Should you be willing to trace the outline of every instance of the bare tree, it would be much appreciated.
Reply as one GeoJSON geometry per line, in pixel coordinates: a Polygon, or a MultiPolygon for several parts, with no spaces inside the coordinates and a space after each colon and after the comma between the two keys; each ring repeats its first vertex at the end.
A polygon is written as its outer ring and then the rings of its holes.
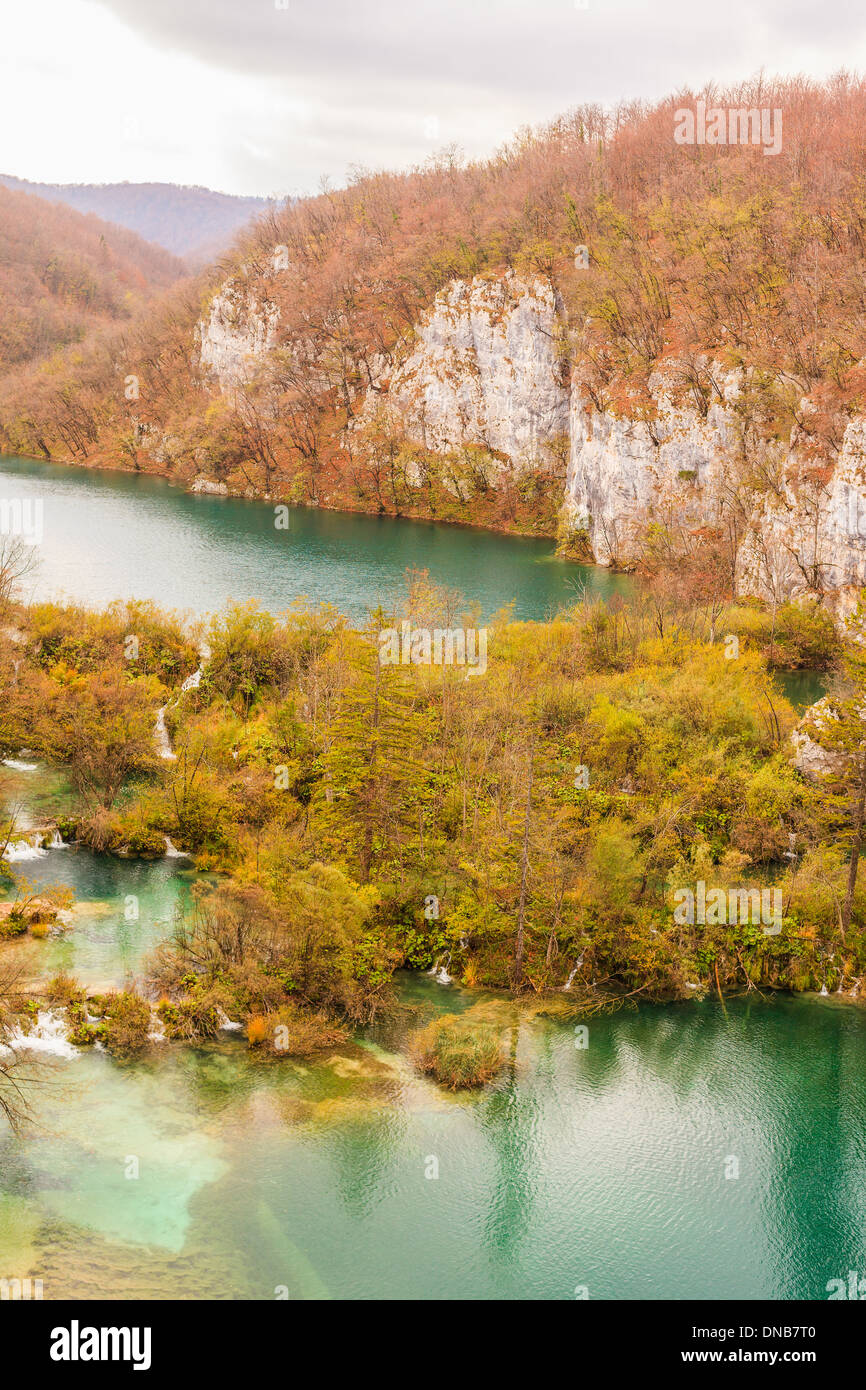
{"type": "Polygon", "coordinates": [[[19,1059],[5,1041],[11,1011],[19,996],[20,972],[7,965],[0,969],[0,1115],[5,1118],[13,1132],[18,1132],[29,1114],[26,1090],[27,1076],[21,1073],[19,1059]]]}
{"type": "Polygon", "coordinates": [[[0,620],[5,619],[24,579],[35,570],[38,562],[35,547],[16,536],[0,533],[0,620]]]}

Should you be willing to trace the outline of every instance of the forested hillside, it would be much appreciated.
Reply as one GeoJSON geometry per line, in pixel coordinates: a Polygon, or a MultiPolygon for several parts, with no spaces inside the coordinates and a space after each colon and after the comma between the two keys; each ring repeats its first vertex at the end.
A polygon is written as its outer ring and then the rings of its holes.
{"type": "Polygon", "coordinates": [[[7,372],[26,365],[66,345],[79,343],[95,331],[129,322],[156,293],[167,288],[182,275],[182,265],[170,254],[141,240],[135,234],[29,196],[0,188],[0,343],[0,371],[7,372]]]}
{"type": "MultiPolygon", "coordinates": [[[[536,132],[525,131],[490,160],[468,165],[449,152],[411,173],[359,175],[348,187],[272,211],[253,226],[236,252],[205,275],[195,293],[178,292],[120,341],[102,331],[84,351],[27,381],[6,380],[0,393],[4,448],[169,472],[185,482],[203,474],[228,490],[284,496],[298,501],[427,515],[554,532],[565,485],[568,445],[583,430],[624,420],[652,456],[665,408],[688,410],[699,425],[725,404],[729,454],[722,469],[725,496],[712,498],[734,549],[753,521],[757,497],[782,499],[789,514],[820,506],[849,425],[864,409],[864,278],[866,85],[843,74],[827,82],[757,80],[730,90],[679,94],[659,104],[579,109],[536,132]],[[435,439],[425,424],[437,402],[459,416],[478,365],[457,345],[413,365],[413,348],[446,332],[468,302],[465,341],[478,337],[478,298],[487,284],[507,287],[483,304],[484,329],[500,357],[483,391],[509,395],[494,371],[513,366],[514,338],[532,367],[531,332],[549,359],[551,411],[544,423],[546,460],[517,470],[495,431],[468,428],[459,441],[435,439]],[[757,144],[679,144],[676,111],[695,106],[699,95],[711,106],[780,113],[779,151],[757,144]],[[73,399],[78,418],[72,446],[65,418],[73,399]],[[422,324],[436,300],[438,319],[424,340],[422,324]],[[141,384],[134,400],[122,388],[129,373],[141,384]],[[518,316],[533,294],[529,326],[518,316]]],[[[674,470],[684,489],[697,473],[688,459],[674,470]]],[[[584,511],[603,511],[603,498],[578,499],[584,511]]],[[[524,432],[535,446],[540,427],[531,417],[524,432]]],[[[797,554],[801,570],[822,567],[797,554]]]]}

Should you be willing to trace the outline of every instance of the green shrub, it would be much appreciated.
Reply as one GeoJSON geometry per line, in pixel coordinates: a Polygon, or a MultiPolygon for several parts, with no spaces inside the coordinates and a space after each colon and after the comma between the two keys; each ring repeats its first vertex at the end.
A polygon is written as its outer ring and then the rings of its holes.
{"type": "Polygon", "coordinates": [[[490,1024],[455,1015],[444,1015],[414,1034],[411,1040],[411,1051],[414,1062],[424,1072],[433,1075],[438,1082],[452,1089],[480,1086],[492,1080],[500,1069],[503,1059],[500,1030],[490,1024]]]}
{"type": "Polygon", "coordinates": [[[0,919],[0,936],[10,938],[21,936],[27,932],[28,920],[23,912],[14,911],[0,919]]]}

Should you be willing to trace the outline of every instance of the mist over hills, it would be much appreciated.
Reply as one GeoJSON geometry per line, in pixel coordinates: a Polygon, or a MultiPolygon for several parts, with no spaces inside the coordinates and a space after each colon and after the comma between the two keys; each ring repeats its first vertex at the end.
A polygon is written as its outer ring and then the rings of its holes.
{"type": "Polygon", "coordinates": [[[229,245],[238,231],[275,202],[262,197],[245,197],[221,193],[202,187],[181,186],[165,183],[55,184],[34,182],[0,173],[0,183],[9,189],[34,194],[52,203],[59,203],[125,227],[176,255],[197,262],[209,261],[229,245]]]}

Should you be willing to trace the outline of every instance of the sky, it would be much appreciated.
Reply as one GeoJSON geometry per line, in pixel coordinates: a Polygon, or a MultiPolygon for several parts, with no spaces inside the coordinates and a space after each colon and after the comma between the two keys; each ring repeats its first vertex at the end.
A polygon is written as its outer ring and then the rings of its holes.
{"type": "Polygon", "coordinates": [[[421,163],[452,144],[470,158],[490,154],[522,126],[542,122],[585,101],[613,104],[623,98],[655,98],[714,79],[725,84],[757,73],[826,75],[841,68],[866,69],[866,7],[853,0],[541,0],[37,0],[1,0],[0,88],[5,116],[0,126],[0,172],[44,182],[160,181],[203,185],[226,192],[275,196],[316,192],[324,178],[341,185],[355,168],[402,168],[421,163]]]}

